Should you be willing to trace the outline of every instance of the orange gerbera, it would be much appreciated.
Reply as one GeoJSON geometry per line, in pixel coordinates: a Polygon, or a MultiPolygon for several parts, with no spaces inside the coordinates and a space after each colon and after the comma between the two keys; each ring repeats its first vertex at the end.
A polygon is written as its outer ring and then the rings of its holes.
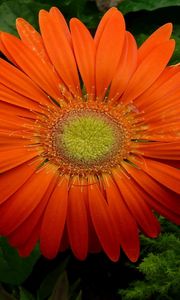
{"type": "Polygon", "coordinates": [[[160,231],[160,226],[154,214],[153,209],[173,222],[180,223],[180,209],[178,195],[180,191],[178,163],[180,152],[179,96],[180,70],[179,65],[166,67],[174,50],[174,40],[169,40],[173,26],[169,23],[161,27],[149,37],[139,49],[132,35],[126,31],[124,19],[121,13],[115,8],[110,9],[103,17],[93,38],[85,26],[76,18],[70,20],[70,31],[60,11],[54,7],[48,12],[41,9],[39,19],[41,35],[28,23],[22,19],[17,19],[17,29],[21,39],[6,33],[1,33],[1,50],[13,64],[0,59],[0,142],[1,146],[0,167],[1,176],[0,185],[0,234],[8,237],[11,245],[16,247],[21,255],[28,255],[39,239],[42,254],[49,258],[55,257],[58,252],[70,247],[77,258],[85,259],[88,252],[97,252],[102,249],[113,261],[118,261],[121,247],[131,261],[136,261],[139,255],[139,230],[151,237],[156,237],[160,231]]]}

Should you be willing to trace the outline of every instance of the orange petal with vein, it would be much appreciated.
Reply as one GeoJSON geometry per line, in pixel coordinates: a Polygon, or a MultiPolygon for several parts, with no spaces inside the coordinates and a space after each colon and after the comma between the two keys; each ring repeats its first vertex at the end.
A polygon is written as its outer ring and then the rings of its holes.
{"type": "Polygon", "coordinates": [[[77,258],[82,259],[82,260],[86,258],[88,249],[88,222],[86,208],[86,199],[85,201],[86,194],[83,187],[81,185],[80,179],[75,177],[75,178],[71,183],[68,200],[67,221],[67,227],[69,239],[70,244],[73,252],[77,258]]]}
{"type": "Polygon", "coordinates": [[[146,173],[142,170],[135,168],[130,165],[126,163],[123,163],[123,166],[127,171],[139,185],[143,190],[153,198],[161,205],[166,208],[167,212],[169,210],[174,213],[180,215],[180,209],[178,195],[167,189],[146,173]]]}
{"type": "Polygon", "coordinates": [[[61,82],[60,80],[50,66],[46,63],[39,59],[36,53],[25,45],[20,40],[15,37],[11,35],[6,33],[2,33],[1,36],[2,40],[9,52],[15,60],[16,62],[23,71],[41,88],[52,97],[57,100],[60,98],[61,94],[60,89],[59,87],[61,82]],[[32,63],[33,60],[33,65],[32,63]]]}
{"type": "Polygon", "coordinates": [[[50,198],[43,217],[42,225],[40,235],[40,248],[43,254],[50,259],[54,258],[57,254],[60,247],[60,243],[62,238],[66,217],[67,213],[68,195],[68,186],[69,178],[64,176],[64,177],[60,179],[55,188],[50,198]]]}
{"type": "Polygon", "coordinates": [[[154,178],[156,180],[162,184],[170,189],[171,189],[177,193],[180,193],[180,187],[179,183],[180,177],[180,173],[178,169],[172,167],[165,164],[161,163],[160,162],[151,160],[147,158],[140,162],[141,163],[136,162],[139,166],[141,168],[148,174],[154,178]]]}
{"type": "Polygon", "coordinates": [[[101,192],[97,184],[97,183],[96,179],[92,178],[88,187],[89,206],[91,218],[97,235],[101,244],[102,247],[105,252],[112,261],[117,261],[119,258],[120,253],[118,235],[112,219],[108,205],[101,192]]]}
{"type": "Polygon", "coordinates": [[[125,103],[132,101],[146,90],[157,79],[166,66],[172,55],[174,50],[175,44],[174,40],[170,40],[159,45],[150,52],[142,62],[137,69],[131,79],[128,85],[126,90],[123,95],[121,100],[125,103]]]}
{"type": "Polygon", "coordinates": [[[170,23],[168,23],[160,27],[144,42],[138,50],[138,61],[139,65],[141,63],[143,59],[145,59],[148,54],[157,46],[162,43],[168,40],[169,40],[170,37],[172,32],[172,24],[170,23]]]}
{"type": "Polygon", "coordinates": [[[35,173],[30,177],[22,187],[0,206],[1,219],[0,226],[0,230],[4,235],[8,235],[12,232],[27,219],[28,216],[30,215],[43,199],[44,196],[52,179],[53,179],[55,172],[53,168],[46,166],[35,173]],[[43,176],[43,181],[41,180],[43,176]]]}
{"type": "Polygon", "coordinates": [[[109,85],[113,78],[114,73],[118,65],[120,59],[122,48],[124,43],[125,31],[125,26],[124,19],[122,15],[118,10],[116,13],[113,13],[113,17],[111,17],[105,26],[100,37],[97,45],[96,56],[95,68],[96,88],[96,96],[101,100],[104,96],[109,86],[109,85]]]}
{"type": "Polygon", "coordinates": [[[119,171],[115,169],[113,172],[113,176],[125,202],[129,210],[140,227],[140,229],[144,232],[150,237],[155,237],[159,234],[160,230],[160,226],[159,223],[148,206],[145,201],[141,196],[136,187],[132,179],[125,177],[125,175],[119,171]]]}
{"type": "Polygon", "coordinates": [[[94,42],[92,37],[90,33],[84,25],[77,19],[73,18],[70,22],[71,33],[72,37],[73,46],[75,53],[76,59],[81,76],[85,85],[87,94],[88,94],[90,99],[92,99],[95,91],[95,55],[94,42]]]}
{"type": "Polygon", "coordinates": [[[40,224],[42,223],[43,215],[50,197],[56,185],[57,181],[57,174],[55,174],[48,186],[45,194],[43,198],[37,206],[30,215],[26,218],[24,222],[19,225],[8,237],[8,240],[12,246],[19,247],[20,247],[27,243],[33,233],[33,231],[36,231],[36,227],[40,224]]]}
{"type": "Polygon", "coordinates": [[[21,165],[6,172],[0,175],[0,191],[1,189],[0,198],[0,204],[1,204],[5,201],[19,189],[28,179],[35,171],[37,167],[41,162],[41,160],[40,160],[36,162],[31,161],[27,161],[26,163],[21,165]]]}
{"type": "Polygon", "coordinates": [[[43,40],[48,54],[56,70],[62,79],[65,84],[73,94],[80,95],[80,89],[77,68],[74,55],[73,50],[70,43],[69,44],[69,39],[64,29],[64,24],[62,24],[61,16],[54,16],[50,15],[45,11],[41,10],[39,17],[40,27],[43,40]],[[61,47],[58,46],[61,45],[61,47]]]}
{"type": "Polygon", "coordinates": [[[27,97],[43,105],[50,105],[51,103],[49,99],[43,92],[40,88],[38,88],[36,84],[26,75],[21,71],[7,62],[2,59],[0,59],[0,82],[10,89],[27,97]]]}
{"type": "Polygon", "coordinates": [[[156,142],[152,142],[154,143],[143,143],[135,144],[134,150],[132,152],[148,157],[155,158],[165,159],[180,160],[180,151],[179,153],[180,146],[180,142],[164,143],[156,142]]]}
{"type": "Polygon", "coordinates": [[[110,211],[112,212],[113,218],[116,222],[116,227],[118,228],[119,234],[120,244],[122,247],[124,251],[130,260],[134,262],[138,259],[140,251],[138,232],[137,224],[127,208],[117,187],[111,176],[106,174],[105,176],[104,174],[104,183],[107,196],[107,199],[110,211]]]}
{"type": "Polygon", "coordinates": [[[25,20],[21,18],[18,18],[16,21],[16,27],[20,37],[24,44],[27,46],[36,53],[41,60],[51,64],[50,60],[45,49],[41,35],[36,31],[34,27],[25,20]]]}
{"type": "Polygon", "coordinates": [[[119,98],[122,94],[126,88],[127,85],[137,66],[137,45],[135,40],[133,36],[128,32],[126,32],[124,45],[120,60],[118,66],[114,75],[112,81],[108,98],[113,102],[119,98]]]}

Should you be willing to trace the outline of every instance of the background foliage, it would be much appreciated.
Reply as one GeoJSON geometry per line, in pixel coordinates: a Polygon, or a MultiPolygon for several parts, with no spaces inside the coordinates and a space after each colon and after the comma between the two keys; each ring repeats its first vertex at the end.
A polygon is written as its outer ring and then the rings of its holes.
{"type": "MultiPolygon", "coordinates": [[[[127,300],[149,300],[153,299],[162,300],[178,300],[180,293],[180,248],[179,231],[178,227],[168,222],[164,219],[160,218],[162,226],[162,233],[158,239],[149,239],[143,236],[141,238],[141,256],[138,262],[135,264],[130,263],[126,257],[122,254],[120,261],[116,264],[112,263],[102,254],[94,255],[90,255],[86,261],[82,262],[77,261],[72,255],[70,251],[59,255],[55,260],[49,261],[40,256],[38,246],[28,258],[20,258],[15,250],[10,247],[4,238],[0,238],[0,300],[118,300],[122,299],[127,300]]],[[[180,0],[121,0],[117,1],[99,0],[40,0],[36,1],[32,0],[0,0],[0,30],[16,34],[15,21],[17,17],[23,17],[38,29],[38,11],[41,9],[48,9],[52,6],[57,6],[63,13],[67,19],[75,16],[79,18],[88,26],[93,34],[102,14],[112,3],[116,3],[125,16],[127,27],[135,36],[139,45],[158,27],[167,22],[172,22],[174,25],[174,31],[173,36],[176,41],[176,51],[170,63],[179,63],[180,53],[180,0]]]]}

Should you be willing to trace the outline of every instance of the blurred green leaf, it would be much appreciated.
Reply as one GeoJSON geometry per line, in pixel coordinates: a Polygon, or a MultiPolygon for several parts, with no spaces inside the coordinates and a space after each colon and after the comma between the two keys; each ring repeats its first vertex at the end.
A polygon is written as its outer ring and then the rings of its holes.
{"type": "Polygon", "coordinates": [[[89,28],[95,28],[97,25],[100,18],[100,13],[97,8],[95,2],[84,0],[76,0],[78,1],[70,0],[59,1],[53,0],[54,1],[48,0],[41,0],[37,1],[33,0],[0,0],[0,31],[5,31],[17,35],[16,27],[15,26],[15,22],[18,17],[21,17],[25,19],[30,23],[37,29],[39,28],[38,21],[38,13],[40,9],[49,10],[51,6],[55,6],[60,9],[67,19],[69,19],[73,17],[77,17],[83,21],[89,28]]]}
{"type": "Polygon", "coordinates": [[[15,284],[13,285],[18,285],[25,281],[25,279],[29,276],[32,271],[32,269],[38,259],[40,255],[39,251],[37,248],[33,251],[29,257],[25,258],[20,257],[17,252],[14,248],[10,247],[6,240],[4,238],[0,238],[0,281],[6,283],[15,284]]]}
{"type": "Polygon", "coordinates": [[[82,300],[82,292],[81,290],[75,300],[82,300]]]}
{"type": "Polygon", "coordinates": [[[50,300],[67,300],[70,298],[68,297],[69,291],[69,284],[66,272],[63,272],[59,277],[56,283],[55,287],[51,296],[49,299],[50,300]]]}
{"type": "Polygon", "coordinates": [[[51,4],[47,4],[39,3],[38,1],[28,0],[15,0],[17,1],[11,0],[7,0],[9,1],[1,1],[0,4],[0,29],[1,31],[5,31],[13,34],[17,34],[15,27],[15,22],[16,18],[20,17],[24,18],[34,26],[34,27],[38,28],[38,13],[40,9],[49,9],[51,6],[51,4]]]}
{"type": "Polygon", "coordinates": [[[101,14],[97,8],[95,1],[87,0],[76,0],[78,1],[70,0],[64,0],[66,1],[61,1],[57,2],[56,6],[59,8],[68,20],[73,17],[76,17],[80,19],[88,28],[92,29],[96,28],[99,21],[100,17],[101,14]]]}
{"type": "Polygon", "coordinates": [[[37,296],[38,300],[44,300],[48,298],[52,292],[53,289],[59,277],[64,271],[66,267],[69,260],[69,258],[68,258],[64,260],[58,267],[48,274],[42,283],[37,293],[37,296]]]}
{"type": "Polygon", "coordinates": [[[0,284],[0,300],[18,300],[16,299],[11,295],[6,292],[0,284]]]}
{"type": "Polygon", "coordinates": [[[123,2],[119,4],[118,8],[120,9],[123,14],[125,14],[129,12],[133,12],[141,10],[154,10],[160,8],[172,6],[180,6],[180,1],[178,0],[139,0],[124,0],[123,2]]]}
{"type": "Polygon", "coordinates": [[[176,42],[176,46],[174,54],[170,62],[170,64],[175,64],[179,62],[180,60],[180,21],[179,17],[180,11],[180,5],[179,7],[175,7],[163,8],[157,10],[151,11],[144,11],[134,12],[126,16],[127,29],[133,34],[137,42],[138,46],[139,46],[156,30],[161,26],[169,22],[173,23],[173,31],[172,38],[174,38],[176,42]]]}
{"type": "Polygon", "coordinates": [[[81,280],[79,277],[74,283],[69,286],[69,296],[70,300],[74,300],[74,299],[78,300],[81,299],[81,290],[79,293],[79,288],[81,280]]]}
{"type": "Polygon", "coordinates": [[[176,42],[176,46],[174,54],[171,60],[171,64],[176,64],[180,62],[180,24],[175,24],[174,28],[174,32],[172,37],[174,38],[176,42]]]}
{"type": "Polygon", "coordinates": [[[57,1],[57,5],[62,9],[66,11],[68,10],[68,14],[71,15],[75,15],[73,16],[79,17],[82,13],[83,12],[86,5],[87,0],[75,0],[77,1],[71,0],[67,0],[63,1],[59,1],[59,4],[57,1]]]}
{"type": "Polygon", "coordinates": [[[34,300],[36,299],[32,296],[33,295],[29,293],[29,292],[22,288],[20,288],[20,299],[18,300],[34,300]]]}

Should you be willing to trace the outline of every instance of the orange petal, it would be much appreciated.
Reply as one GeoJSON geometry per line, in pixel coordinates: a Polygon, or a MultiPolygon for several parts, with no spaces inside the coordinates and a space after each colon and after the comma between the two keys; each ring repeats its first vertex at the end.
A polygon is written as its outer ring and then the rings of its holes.
{"type": "Polygon", "coordinates": [[[104,30],[104,29],[111,18],[113,18],[113,16],[117,14],[117,8],[113,7],[111,8],[105,13],[100,22],[96,31],[94,39],[96,47],[98,46],[99,42],[99,41],[104,30]]]}
{"type": "Polygon", "coordinates": [[[113,172],[113,176],[116,182],[123,197],[124,201],[128,207],[135,219],[144,233],[150,237],[155,237],[159,234],[160,230],[159,222],[157,220],[141,195],[136,187],[136,185],[134,181],[130,178],[126,177],[122,172],[115,169],[113,172]]]}
{"type": "Polygon", "coordinates": [[[25,20],[21,18],[17,18],[19,19],[16,19],[16,27],[20,37],[24,44],[27,46],[36,53],[41,60],[51,64],[50,60],[45,49],[41,35],[34,29],[34,27],[25,20]]]}
{"type": "Polygon", "coordinates": [[[44,256],[50,259],[54,258],[57,254],[59,250],[62,237],[64,229],[67,212],[68,196],[68,187],[69,177],[63,176],[59,181],[50,198],[44,214],[40,235],[40,248],[44,256]]]}
{"type": "Polygon", "coordinates": [[[98,238],[93,224],[91,218],[89,210],[88,211],[88,227],[89,231],[88,234],[89,238],[88,247],[89,245],[88,251],[91,253],[99,253],[102,249],[100,242],[98,238]]]}
{"type": "Polygon", "coordinates": [[[147,193],[161,205],[172,212],[180,215],[180,209],[178,195],[169,190],[162,186],[156,181],[146,173],[142,170],[136,168],[126,163],[123,163],[123,166],[127,171],[139,185],[147,193]]]}
{"type": "MultiPolygon", "coordinates": [[[[0,131],[5,133],[10,135],[8,136],[15,135],[15,137],[17,133],[22,135],[22,141],[24,138],[24,133],[26,136],[27,139],[28,137],[30,143],[31,143],[33,139],[34,141],[32,132],[34,133],[37,128],[37,123],[36,125],[34,121],[33,123],[33,119],[29,119],[22,116],[18,116],[10,114],[7,113],[3,115],[1,110],[0,117],[1,127],[0,131]]],[[[9,111],[13,112],[14,111],[13,108],[9,108],[12,109],[9,111]]]]}
{"type": "Polygon", "coordinates": [[[177,117],[180,113],[179,98],[180,100],[180,90],[179,93],[170,95],[172,96],[167,96],[162,99],[164,101],[158,101],[151,106],[151,109],[149,106],[149,112],[147,108],[147,112],[143,114],[144,118],[148,124],[152,124],[156,123],[158,126],[158,123],[174,123],[177,119],[177,117]]]}
{"type": "Polygon", "coordinates": [[[32,175],[20,189],[14,194],[5,202],[0,206],[1,219],[0,220],[0,229],[3,235],[8,235],[15,230],[18,226],[24,222],[26,218],[30,215],[43,199],[48,187],[54,176],[56,170],[47,166],[42,168],[32,175]]]}
{"type": "Polygon", "coordinates": [[[119,245],[119,241],[116,227],[115,227],[112,219],[111,212],[109,209],[108,205],[101,192],[98,186],[98,184],[95,178],[90,178],[90,181],[88,187],[89,206],[91,218],[97,235],[102,247],[104,251],[112,261],[117,261],[119,258],[120,252],[119,245]]]}
{"type": "Polygon", "coordinates": [[[27,243],[28,243],[29,238],[30,239],[33,232],[36,229],[37,225],[42,223],[43,214],[47,205],[49,199],[53,190],[54,189],[57,182],[57,176],[59,176],[55,174],[54,178],[53,178],[48,187],[42,201],[40,202],[30,215],[26,218],[24,222],[19,225],[8,237],[8,240],[12,246],[20,247],[27,243]]]}
{"type": "Polygon", "coordinates": [[[69,241],[67,229],[66,223],[65,225],[61,241],[59,249],[59,252],[63,252],[67,250],[69,247],[69,241]]]}
{"type": "Polygon", "coordinates": [[[168,62],[171,57],[174,50],[175,44],[174,40],[170,40],[159,45],[151,51],[147,57],[141,63],[132,77],[123,95],[121,100],[126,103],[132,101],[141,94],[148,88],[152,85],[154,81],[158,78],[166,66],[168,62]]]}
{"type": "Polygon", "coordinates": [[[179,91],[180,75],[180,68],[176,67],[167,67],[162,73],[156,81],[142,94],[135,100],[136,105],[142,109],[146,111],[153,111],[157,104],[161,105],[163,107],[164,103],[170,103],[171,101],[172,96],[176,96],[176,93],[177,95],[179,91]]]}
{"type": "MultiPolygon", "coordinates": [[[[142,188],[139,189],[140,196],[143,197],[148,205],[154,210],[164,217],[178,225],[180,224],[179,200],[179,199],[178,195],[169,190],[165,189],[165,187],[163,187],[149,176],[140,170],[138,171],[139,173],[132,171],[132,166],[129,172],[142,188]]],[[[134,166],[133,169],[135,169],[134,166]]],[[[126,168],[127,170],[127,165],[126,168]]]]}
{"type": "Polygon", "coordinates": [[[4,55],[5,56],[7,57],[9,61],[10,61],[14,64],[16,65],[16,63],[12,56],[10,54],[7,50],[1,38],[1,35],[0,38],[0,50],[4,55]]]}
{"type": "Polygon", "coordinates": [[[90,33],[84,25],[77,19],[73,18],[70,22],[70,26],[71,30],[73,46],[79,70],[82,78],[85,85],[87,94],[89,94],[90,100],[93,96],[94,91],[95,93],[95,59],[94,42],[92,37],[90,33]]]}
{"type": "Polygon", "coordinates": [[[39,223],[33,231],[31,235],[24,245],[22,245],[17,249],[20,256],[25,257],[29,256],[32,251],[34,248],[39,238],[39,229],[40,226],[39,223]]]}
{"type": "Polygon", "coordinates": [[[39,59],[39,58],[35,52],[29,48],[24,44],[17,38],[11,35],[6,33],[2,33],[1,36],[2,40],[9,52],[12,56],[16,62],[19,67],[42,89],[49,95],[53,98],[58,100],[61,96],[60,90],[59,86],[61,82],[60,80],[53,71],[51,67],[45,62],[39,59]]]}
{"type": "Polygon", "coordinates": [[[29,148],[25,148],[19,147],[21,148],[12,148],[2,151],[1,150],[0,163],[0,173],[10,170],[28,161],[33,158],[35,158],[41,153],[37,151],[27,149],[29,148]]]}
{"type": "Polygon", "coordinates": [[[130,260],[134,262],[138,259],[140,251],[140,249],[137,224],[136,223],[129,211],[125,205],[119,192],[111,176],[106,174],[103,178],[104,180],[104,184],[106,192],[109,209],[112,211],[113,219],[116,220],[116,225],[118,229],[120,237],[120,242],[123,249],[126,254],[130,260]]]}
{"type": "Polygon", "coordinates": [[[68,201],[67,222],[67,226],[70,245],[72,249],[73,252],[77,258],[82,260],[86,258],[88,249],[88,225],[86,207],[86,202],[84,197],[86,196],[83,187],[81,187],[81,182],[79,178],[75,178],[72,180],[72,184],[70,188],[68,201]]]}
{"type": "Polygon", "coordinates": [[[170,37],[172,32],[172,24],[170,23],[168,23],[158,28],[141,46],[138,50],[138,63],[140,64],[153,49],[160,44],[168,40],[169,40],[170,37]]]}
{"type": "Polygon", "coordinates": [[[56,7],[52,7],[49,12],[49,13],[51,20],[56,20],[57,23],[65,34],[68,41],[71,46],[72,46],[71,34],[70,33],[66,20],[60,10],[56,7]]]}
{"type": "Polygon", "coordinates": [[[88,193],[88,183],[87,179],[83,179],[85,178],[81,179],[81,182],[83,186],[84,198],[85,203],[86,201],[86,210],[88,222],[88,251],[91,253],[97,253],[101,251],[102,249],[101,245],[98,238],[93,224],[92,221],[89,208],[88,193]]]}
{"type": "MultiPolygon", "coordinates": [[[[180,213],[178,216],[178,213],[175,213],[166,208],[162,205],[155,201],[154,200],[151,196],[138,186],[137,186],[139,194],[145,201],[148,205],[150,208],[155,209],[158,213],[162,215],[171,221],[179,225],[180,223],[180,213]]],[[[177,198],[177,193],[176,196],[177,198]]],[[[160,231],[160,228],[159,229],[160,231]]]]}
{"type": "Polygon", "coordinates": [[[134,150],[132,152],[148,157],[164,159],[175,160],[180,160],[180,142],[164,143],[156,142],[152,142],[154,143],[139,143],[135,144],[134,150]]]}
{"type": "Polygon", "coordinates": [[[9,117],[13,117],[14,115],[14,119],[18,119],[17,118],[21,119],[23,118],[24,120],[24,124],[26,121],[27,118],[27,124],[30,119],[30,122],[33,126],[33,124],[36,119],[36,113],[35,115],[32,111],[13,105],[12,105],[8,103],[0,101],[0,114],[2,118],[5,116],[9,117]]]}
{"type": "Polygon", "coordinates": [[[8,103],[16,105],[21,107],[26,108],[32,111],[32,110],[35,111],[42,112],[42,108],[40,108],[40,105],[39,105],[35,102],[28,98],[15,92],[12,90],[1,84],[0,85],[0,100],[8,103]]]}
{"type": "Polygon", "coordinates": [[[180,186],[179,182],[180,178],[180,171],[177,169],[162,163],[145,158],[144,157],[143,161],[138,162],[136,159],[136,165],[137,163],[142,170],[143,170],[152,177],[159,182],[170,189],[176,192],[176,193],[180,193],[180,186]]]}
{"type": "Polygon", "coordinates": [[[154,199],[150,197],[146,200],[148,204],[148,205],[159,214],[163,216],[170,221],[178,225],[180,225],[180,216],[178,214],[174,213],[165,207],[161,204],[154,200],[154,199]]]}
{"type": "Polygon", "coordinates": [[[42,90],[37,87],[29,77],[15,67],[10,64],[2,59],[0,59],[0,82],[7,87],[20,94],[24,95],[24,96],[29,98],[42,105],[48,105],[48,107],[51,103],[48,97],[44,94],[42,90]]]}
{"type": "MultiPolygon", "coordinates": [[[[175,168],[179,168],[180,170],[180,160],[176,161],[178,160],[165,160],[165,163],[175,168]]],[[[164,161],[159,159],[158,160],[159,162],[163,162],[164,164],[164,161]]]]}
{"type": "Polygon", "coordinates": [[[41,160],[34,162],[33,161],[29,161],[0,175],[0,191],[1,189],[0,198],[0,204],[1,204],[5,201],[19,189],[28,179],[35,171],[37,167],[41,162],[41,160]]]}
{"type": "Polygon", "coordinates": [[[80,95],[80,90],[78,74],[75,59],[72,48],[69,42],[69,36],[67,36],[67,32],[68,28],[64,29],[65,25],[62,22],[62,16],[56,9],[56,14],[50,15],[45,11],[41,9],[40,13],[39,18],[40,27],[43,40],[49,56],[56,70],[60,76],[63,81],[69,89],[71,91],[76,95],[80,95]]]}
{"type": "Polygon", "coordinates": [[[20,133],[15,133],[12,135],[10,135],[10,132],[0,131],[0,151],[3,150],[5,149],[3,148],[10,149],[11,147],[13,148],[17,148],[27,146],[29,144],[28,137],[22,137],[22,134],[20,133]]]}
{"type": "Polygon", "coordinates": [[[150,123],[148,124],[148,128],[146,132],[147,134],[151,134],[152,132],[152,135],[155,134],[163,135],[164,137],[164,141],[168,141],[168,135],[172,136],[177,137],[178,141],[179,139],[180,126],[180,122],[176,118],[174,122],[165,122],[167,123],[161,122],[163,121],[157,123],[155,122],[150,123]]]}
{"type": "Polygon", "coordinates": [[[130,79],[136,68],[137,64],[137,45],[135,40],[133,36],[128,32],[126,32],[125,39],[125,41],[120,60],[118,66],[112,80],[111,87],[110,85],[109,99],[114,102],[114,100],[120,97],[126,88],[127,85],[130,79]],[[115,99],[110,99],[113,98],[115,99]]]}
{"type": "Polygon", "coordinates": [[[106,24],[102,32],[97,45],[96,56],[95,70],[96,82],[96,95],[99,99],[103,98],[108,88],[110,83],[112,80],[120,59],[123,46],[124,42],[125,32],[125,24],[123,16],[118,10],[116,10],[106,24]]]}

